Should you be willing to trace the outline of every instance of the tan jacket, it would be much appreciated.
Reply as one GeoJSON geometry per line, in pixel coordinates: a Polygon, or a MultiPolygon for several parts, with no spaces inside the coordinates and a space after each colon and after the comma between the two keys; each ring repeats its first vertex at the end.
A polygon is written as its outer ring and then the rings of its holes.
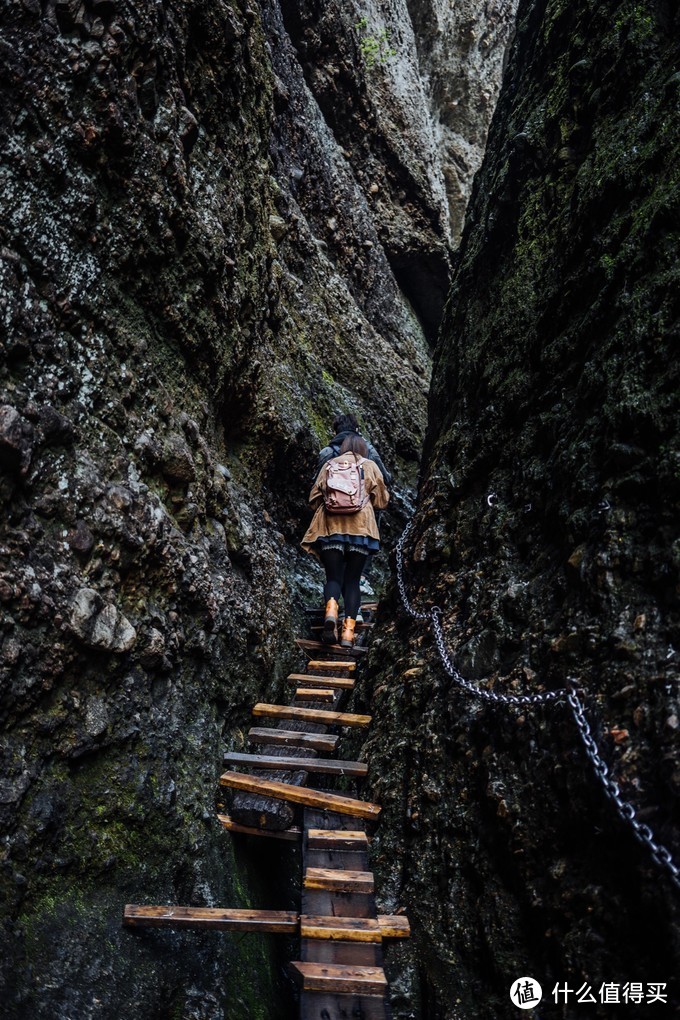
{"type": "Polygon", "coordinates": [[[380,538],[373,509],[383,509],[389,503],[389,495],[380,470],[371,460],[364,460],[362,464],[366,491],[370,499],[361,510],[352,514],[327,514],[324,505],[324,490],[326,474],[326,464],[321,469],[309,497],[309,503],[316,510],[310,525],[302,540],[301,545],[307,551],[317,555],[313,545],[319,537],[337,534],[362,535],[376,539],[380,538]]]}

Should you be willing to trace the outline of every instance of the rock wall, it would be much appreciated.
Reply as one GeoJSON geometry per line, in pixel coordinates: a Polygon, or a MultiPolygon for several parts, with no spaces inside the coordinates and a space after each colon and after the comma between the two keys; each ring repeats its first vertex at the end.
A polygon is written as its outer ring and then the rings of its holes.
{"type": "Polygon", "coordinates": [[[295,552],[307,515],[305,502],[316,451],[326,441],[330,418],[339,408],[355,411],[397,477],[395,523],[411,498],[425,426],[430,348],[447,289],[450,253],[447,190],[407,7],[400,4],[377,30],[378,7],[215,0],[157,3],[150,0],[15,0],[6,4],[0,40],[0,304],[3,326],[0,342],[0,650],[2,782],[2,998],[7,1017],[251,1017],[285,1015],[291,1000],[280,964],[286,953],[256,939],[124,933],[119,918],[125,901],[281,906],[277,868],[261,889],[215,821],[214,795],[223,747],[241,745],[253,701],[283,697],[297,600],[318,593],[319,574],[295,552]]]}
{"type": "Polygon", "coordinates": [[[489,124],[496,104],[509,43],[513,35],[517,0],[488,0],[484,3],[461,1],[452,4],[446,0],[407,0],[412,23],[421,78],[428,98],[429,112],[445,185],[451,236],[457,245],[460,241],[466,209],[475,175],[481,164],[489,124]]]}
{"type": "MultiPolygon", "coordinates": [[[[460,247],[435,364],[419,508],[407,558],[409,589],[417,605],[440,604],[446,639],[464,676],[497,692],[529,693],[562,688],[572,677],[582,689],[595,739],[624,796],[667,848],[678,847],[678,499],[678,234],[680,137],[677,12],[673,5],[545,1],[520,4],[517,33],[460,247]]],[[[530,974],[542,984],[546,1001],[535,1011],[544,1017],[655,1015],[647,1000],[647,982],[673,982],[680,946],[677,891],[603,795],[567,707],[491,710],[458,690],[443,671],[426,628],[402,614],[377,637],[372,708],[377,724],[367,745],[374,795],[386,807],[375,856],[386,907],[406,909],[415,933],[410,946],[391,950],[395,1016],[458,1019],[509,1017],[512,980],[530,974]],[[619,1005],[602,1004],[602,982],[618,984],[619,1005]],[[623,999],[626,982],[643,982],[643,1002],[623,999]],[[578,1005],[575,992],[589,985],[596,1004],[578,1005]],[[551,997],[557,981],[573,989],[567,1002],[551,997]]]]}

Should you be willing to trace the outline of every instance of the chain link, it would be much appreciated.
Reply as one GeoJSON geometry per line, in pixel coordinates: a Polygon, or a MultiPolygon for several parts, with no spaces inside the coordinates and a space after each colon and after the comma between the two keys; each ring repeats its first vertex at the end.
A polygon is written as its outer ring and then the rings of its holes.
{"type": "Polygon", "coordinates": [[[567,703],[570,708],[587,755],[608,799],[613,803],[620,818],[631,826],[637,840],[650,851],[652,858],[658,866],[667,871],[673,884],[680,890],[680,869],[674,862],[668,849],[656,841],[650,828],[638,820],[634,806],[623,799],[618,784],[609,776],[609,768],[601,756],[585,715],[584,706],[573,683],[567,688],[543,692],[531,695],[516,695],[502,694],[473,684],[464,678],[453,662],[447,649],[441,619],[443,612],[439,606],[431,606],[427,612],[418,612],[409,600],[405,585],[403,557],[404,546],[413,525],[412,519],[406,526],[396,545],[397,586],[406,612],[414,619],[429,621],[433,632],[434,640],[445,671],[459,688],[471,695],[489,703],[519,706],[546,703],[567,703]]]}
{"type": "Polygon", "coordinates": [[[407,537],[412,527],[413,522],[411,519],[406,526],[396,545],[397,582],[399,591],[404,607],[409,615],[416,619],[424,620],[429,618],[430,613],[418,613],[412,606],[408,598],[405,586],[403,566],[403,548],[407,537]]]}
{"type": "Polygon", "coordinates": [[[680,889],[680,870],[674,862],[669,851],[664,846],[657,843],[650,828],[638,820],[634,806],[622,798],[618,784],[610,777],[608,766],[601,756],[585,715],[584,706],[574,687],[568,691],[567,699],[590,761],[603,786],[606,795],[613,803],[620,817],[630,824],[638,841],[650,851],[652,857],[657,864],[668,871],[675,886],[680,889]]]}

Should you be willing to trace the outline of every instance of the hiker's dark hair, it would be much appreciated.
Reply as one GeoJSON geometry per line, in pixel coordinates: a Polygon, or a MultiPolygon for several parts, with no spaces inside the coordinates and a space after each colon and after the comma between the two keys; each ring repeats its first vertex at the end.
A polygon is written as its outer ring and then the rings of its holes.
{"type": "Polygon", "coordinates": [[[369,455],[368,447],[366,442],[359,434],[351,434],[345,438],[340,448],[340,454],[351,452],[360,457],[367,459],[369,455]]]}
{"type": "Polygon", "coordinates": [[[353,414],[349,413],[347,414],[339,414],[334,417],[332,424],[334,435],[345,431],[359,432],[359,426],[356,418],[353,414]]]}

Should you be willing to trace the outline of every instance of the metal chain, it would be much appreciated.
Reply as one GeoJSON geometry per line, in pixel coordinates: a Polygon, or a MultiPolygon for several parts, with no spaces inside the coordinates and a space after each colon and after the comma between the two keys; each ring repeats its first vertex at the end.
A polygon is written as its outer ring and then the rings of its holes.
{"type": "Polygon", "coordinates": [[[567,688],[530,695],[517,695],[499,694],[494,691],[476,686],[464,678],[453,662],[447,650],[441,620],[443,613],[441,608],[435,605],[426,612],[418,612],[411,603],[407,595],[404,578],[403,552],[405,543],[413,524],[412,519],[406,526],[396,546],[397,587],[406,612],[414,619],[430,621],[437,649],[445,670],[458,687],[475,697],[496,704],[520,705],[567,702],[571,710],[588,758],[591,762],[608,798],[612,801],[621,819],[631,826],[638,841],[650,851],[652,858],[657,865],[668,872],[674,885],[680,889],[680,871],[667,848],[656,842],[652,830],[637,818],[635,807],[621,797],[619,786],[610,776],[608,766],[601,756],[585,715],[583,703],[579,697],[574,683],[567,688]]]}
{"type": "Polygon", "coordinates": [[[408,614],[414,618],[423,620],[428,618],[431,613],[418,613],[412,606],[408,598],[405,586],[403,567],[403,550],[404,544],[413,524],[412,518],[406,526],[396,545],[397,582],[400,595],[404,606],[408,614]]]}
{"type": "Polygon", "coordinates": [[[565,701],[569,692],[565,689],[554,690],[531,695],[520,695],[500,694],[494,691],[479,687],[465,679],[453,663],[447,651],[441,620],[443,612],[439,606],[433,606],[426,612],[419,612],[414,609],[407,596],[404,579],[403,560],[403,548],[413,523],[410,520],[396,545],[397,585],[406,611],[415,619],[430,620],[436,644],[445,670],[458,686],[474,696],[490,702],[516,705],[537,704],[545,702],[565,701]]]}
{"type": "Polygon", "coordinates": [[[620,817],[631,826],[638,841],[650,851],[652,857],[657,864],[668,871],[675,886],[680,889],[680,868],[674,863],[670,853],[663,845],[657,843],[650,828],[637,818],[635,807],[621,797],[619,786],[609,775],[609,768],[601,756],[585,715],[583,703],[578,696],[575,688],[571,688],[566,697],[588,756],[608,798],[612,801],[620,817]]]}

